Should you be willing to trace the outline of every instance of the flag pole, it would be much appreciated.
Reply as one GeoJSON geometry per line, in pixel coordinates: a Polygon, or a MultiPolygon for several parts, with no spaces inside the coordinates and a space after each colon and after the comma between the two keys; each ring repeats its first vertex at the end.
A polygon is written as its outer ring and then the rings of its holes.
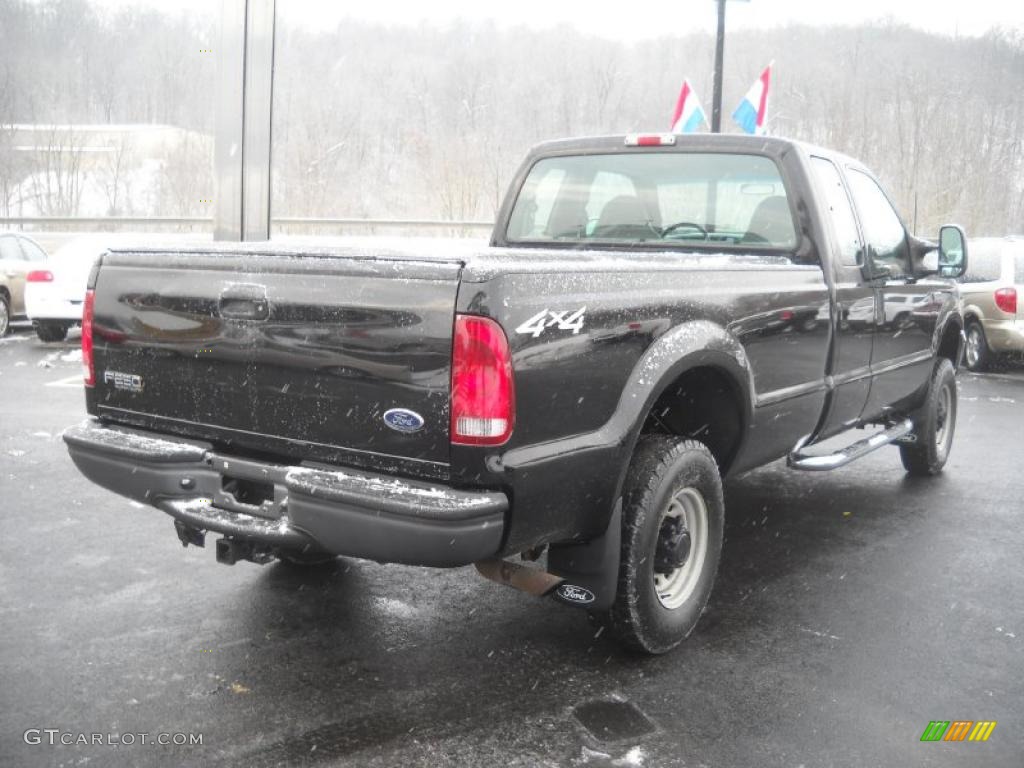
{"type": "Polygon", "coordinates": [[[711,133],[721,133],[721,113],[724,54],[725,22],[725,16],[726,0],[717,0],[718,10],[717,35],[715,56],[714,79],[714,85],[711,133]]]}

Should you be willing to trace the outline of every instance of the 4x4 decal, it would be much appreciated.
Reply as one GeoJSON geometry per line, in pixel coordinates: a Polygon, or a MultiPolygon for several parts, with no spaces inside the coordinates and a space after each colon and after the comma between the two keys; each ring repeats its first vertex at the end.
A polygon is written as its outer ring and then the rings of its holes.
{"type": "Polygon", "coordinates": [[[536,339],[548,328],[554,327],[561,331],[571,331],[575,336],[583,328],[586,308],[585,306],[577,310],[551,310],[545,309],[531,317],[514,330],[519,334],[530,334],[536,339]]]}

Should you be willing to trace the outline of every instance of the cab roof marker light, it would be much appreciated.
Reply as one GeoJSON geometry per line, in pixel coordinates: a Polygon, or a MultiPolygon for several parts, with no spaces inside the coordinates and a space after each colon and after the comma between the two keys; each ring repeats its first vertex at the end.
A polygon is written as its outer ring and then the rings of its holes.
{"type": "Polygon", "coordinates": [[[660,134],[630,134],[625,137],[625,146],[674,146],[676,143],[676,135],[669,133],[662,133],[660,134]]]}

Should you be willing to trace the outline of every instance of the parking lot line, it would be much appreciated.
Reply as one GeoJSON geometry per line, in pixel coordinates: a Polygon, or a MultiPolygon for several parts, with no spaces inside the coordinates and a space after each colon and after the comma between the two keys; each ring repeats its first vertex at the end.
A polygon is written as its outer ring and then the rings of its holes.
{"type": "Polygon", "coordinates": [[[82,377],[80,373],[52,382],[47,382],[44,386],[51,387],[78,387],[82,386],[82,377]]]}

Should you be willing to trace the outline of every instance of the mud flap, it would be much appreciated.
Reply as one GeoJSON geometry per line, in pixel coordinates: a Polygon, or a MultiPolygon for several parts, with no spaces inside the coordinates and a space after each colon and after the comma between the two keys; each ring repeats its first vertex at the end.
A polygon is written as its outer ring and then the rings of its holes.
{"type": "Polygon", "coordinates": [[[622,512],[620,499],[616,504],[607,529],[604,534],[585,543],[551,545],[548,551],[547,570],[564,580],[551,594],[554,598],[563,603],[591,611],[602,611],[612,607],[616,594],[620,561],[622,512]]]}

